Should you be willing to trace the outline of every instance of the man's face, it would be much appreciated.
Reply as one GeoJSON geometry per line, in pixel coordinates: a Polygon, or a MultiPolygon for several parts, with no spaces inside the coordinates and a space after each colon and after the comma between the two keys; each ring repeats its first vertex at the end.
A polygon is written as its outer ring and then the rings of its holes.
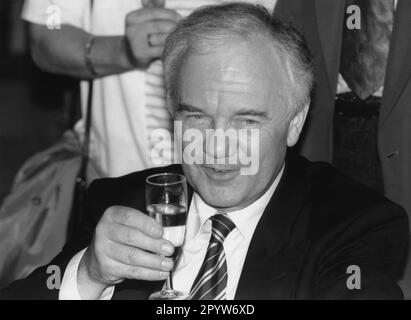
{"type": "MultiPolygon", "coordinates": [[[[206,203],[214,207],[231,210],[245,207],[260,197],[272,183],[283,166],[286,150],[289,121],[286,112],[287,94],[290,85],[284,65],[272,49],[259,38],[249,42],[235,40],[229,41],[205,54],[188,54],[183,64],[179,78],[179,103],[176,107],[175,120],[182,120],[183,132],[189,129],[198,129],[206,137],[206,129],[220,129],[224,130],[257,129],[259,133],[258,171],[252,175],[243,175],[241,169],[244,164],[231,165],[228,160],[225,164],[188,164],[183,161],[183,170],[189,182],[206,203]]],[[[221,158],[221,153],[212,153],[209,145],[204,138],[203,152],[221,158]]],[[[230,152],[226,144],[223,157],[228,157],[230,152]]],[[[225,146],[218,146],[218,141],[213,151],[225,146]]],[[[250,148],[238,152],[251,152],[250,148]]],[[[188,142],[183,142],[183,149],[187,146],[188,142]]]]}

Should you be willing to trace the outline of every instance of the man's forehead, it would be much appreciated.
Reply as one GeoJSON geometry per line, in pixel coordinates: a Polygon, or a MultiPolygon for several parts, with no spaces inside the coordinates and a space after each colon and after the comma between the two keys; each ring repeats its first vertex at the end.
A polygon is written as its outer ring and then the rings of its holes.
{"type": "Polygon", "coordinates": [[[216,47],[212,47],[204,53],[189,52],[186,58],[181,71],[182,81],[186,77],[192,76],[205,81],[220,80],[232,85],[244,83],[247,84],[260,78],[265,80],[274,75],[280,76],[284,74],[285,70],[281,62],[279,55],[274,51],[273,47],[260,39],[246,41],[233,39],[225,42],[216,47]]]}
{"type": "Polygon", "coordinates": [[[218,93],[224,93],[228,99],[233,99],[233,103],[240,103],[239,99],[246,99],[245,103],[249,104],[251,99],[259,100],[262,105],[266,102],[274,92],[278,93],[274,95],[283,95],[289,85],[285,69],[280,60],[279,55],[274,53],[273,47],[258,39],[251,41],[227,41],[221,45],[201,54],[192,53],[187,55],[181,74],[180,83],[180,93],[183,97],[193,99],[200,96],[207,97],[209,101],[219,99],[218,93]],[[236,98],[235,94],[240,94],[236,98]]]}

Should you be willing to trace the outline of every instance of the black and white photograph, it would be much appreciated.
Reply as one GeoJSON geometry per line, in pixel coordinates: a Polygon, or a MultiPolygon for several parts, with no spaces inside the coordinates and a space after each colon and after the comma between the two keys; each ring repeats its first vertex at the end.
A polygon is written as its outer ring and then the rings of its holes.
{"type": "Polygon", "coordinates": [[[0,300],[141,300],[139,311],[153,317],[193,318],[232,315],[262,318],[261,300],[411,300],[411,57],[411,0],[1,0],[0,5],[0,300]]]}

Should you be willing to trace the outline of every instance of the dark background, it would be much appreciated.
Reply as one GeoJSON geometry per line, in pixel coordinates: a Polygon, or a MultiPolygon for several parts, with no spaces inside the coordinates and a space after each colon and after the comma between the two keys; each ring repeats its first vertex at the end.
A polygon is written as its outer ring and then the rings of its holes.
{"type": "Polygon", "coordinates": [[[14,176],[18,169],[29,156],[50,146],[58,140],[66,129],[70,128],[78,117],[79,109],[77,92],[78,82],[72,79],[45,73],[36,68],[31,60],[29,52],[29,41],[27,35],[27,27],[20,17],[23,0],[0,0],[0,205],[10,189],[14,176]]]}

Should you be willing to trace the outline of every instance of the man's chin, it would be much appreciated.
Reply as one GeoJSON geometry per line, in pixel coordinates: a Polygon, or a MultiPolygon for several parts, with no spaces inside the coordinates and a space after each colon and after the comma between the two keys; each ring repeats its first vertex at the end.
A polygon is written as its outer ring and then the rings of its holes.
{"type": "Polygon", "coordinates": [[[234,195],[229,195],[221,193],[211,193],[211,194],[207,192],[208,193],[204,193],[200,194],[200,195],[205,203],[212,207],[216,208],[217,209],[223,209],[221,210],[227,209],[227,210],[238,207],[238,206],[241,201],[238,196],[238,194],[234,195]]]}
{"type": "Polygon", "coordinates": [[[183,167],[185,174],[188,178],[188,180],[206,204],[215,208],[230,208],[237,207],[245,197],[240,196],[245,192],[241,190],[246,181],[241,181],[242,177],[237,170],[237,172],[230,172],[216,173],[205,169],[204,167],[196,168],[196,170],[189,170],[194,167],[183,167]]]}

